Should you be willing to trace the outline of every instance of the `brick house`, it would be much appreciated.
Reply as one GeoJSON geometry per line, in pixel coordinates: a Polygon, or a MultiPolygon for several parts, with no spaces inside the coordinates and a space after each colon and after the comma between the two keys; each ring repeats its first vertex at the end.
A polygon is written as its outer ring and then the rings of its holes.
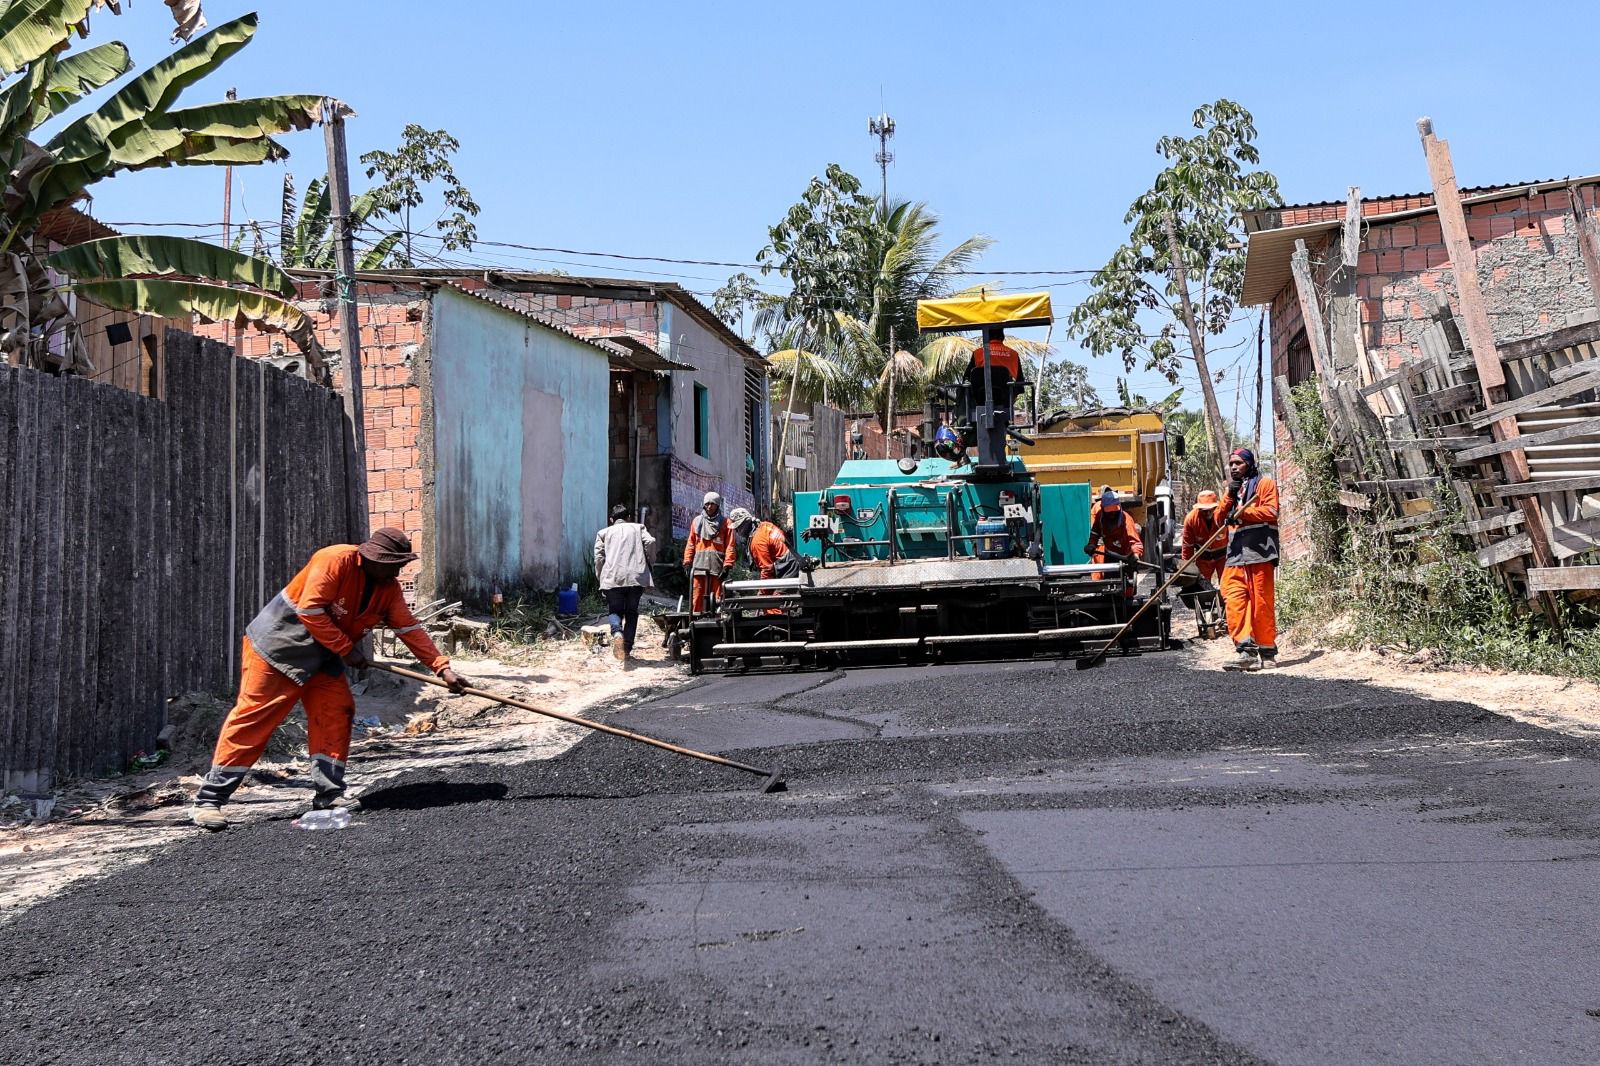
{"type": "MultiPolygon", "coordinates": [[[[1309,284],[1328,325],[1333,376],[1364,386],[1406,363],[1420,360],[1435,306],[1456,300],[1453,272],[1431,192],[1389,196],[1291,205],[1247,215],[1248,250],[1242,304],[1269,307],[1275,440],[1285,497],[1283,527],[1285,556],[1292,559],[1305,551],[1304,525],[1293,506],[1294,467],[1287,459],[1291,441],[1281,389],[1316,377],[1293,266],[1297,241],[1306,244],[1309,284]],[[1353,270],[1342,270],[1347,235],[1356,258],[1353,270]],[[1346,218],[1358,220],[1352,231],[1346,218]]],[[[1600,318],[1586,276],[1576,234],[1571,195],[1578,195],[1591,211],[1600,199],[1600,176],[1461,189],[1467,227],[1476,254],[1477,269],[1496,342],[1505,343],[1600,318]]]]}

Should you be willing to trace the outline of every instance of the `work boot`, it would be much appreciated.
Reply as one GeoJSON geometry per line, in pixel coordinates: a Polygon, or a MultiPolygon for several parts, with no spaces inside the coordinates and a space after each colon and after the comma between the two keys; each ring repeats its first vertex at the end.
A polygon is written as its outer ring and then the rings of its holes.
{"type": "Polygon", "coordinates": [[[612,643],[613,656],[617,661],[622,662],[626,660],[627,656],[626,650],[620,637],[614,637],[612,643]]]}
{"type": "Polygon", "coordinates": [[[1223,669],[1228,671],[1243,672],[1254,672],[1261,669],[1261,661],[1258,649],[1247,645],[1238,647],[1237,657],[1224,664],[1223,669]]]}
{"type": "Polygon", "coordinates": [[[1277,665],[1276,661],[1277,647],[1262,646],[1259,648],[1260,664],[1260,669],[1265,670],[1275,669],[1277,665]]]}
{"type": "Polygon", "coordinates": [[[323,810],[341,807],[354,807],[359,800],[347,798],[344,789],[319,790],[313,795],[312,810],[323,810]]]}
{"type": "Polygon", "coordinates": [[[190,807],[189,816],[192,823],[202,828],[212,831],[218,831],[227,829],[228,823],[220,804],[201,803],[197,802],[190,807]]]}

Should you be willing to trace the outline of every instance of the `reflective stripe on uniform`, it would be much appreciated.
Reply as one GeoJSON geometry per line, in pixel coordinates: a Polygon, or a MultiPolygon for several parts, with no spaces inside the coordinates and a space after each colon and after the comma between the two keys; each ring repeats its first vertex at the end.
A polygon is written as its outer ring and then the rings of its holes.
{"type": "Polygon", "coordinates": [[[424,628],[423,624],[419,623],[414,625],[404,627],[393,630],[394,635],[398,636],[415,631],[420,630],[424,628]]]}

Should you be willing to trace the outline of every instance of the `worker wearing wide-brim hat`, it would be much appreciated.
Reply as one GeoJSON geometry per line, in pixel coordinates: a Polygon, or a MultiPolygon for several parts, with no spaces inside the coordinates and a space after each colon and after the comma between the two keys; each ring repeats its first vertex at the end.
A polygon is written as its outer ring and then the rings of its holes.
{"type": "Polygon", "coordinates": [[[1279,560],[1278,524],[1280,499],[1274,479],[1260,473],[1253,450],[1241,446],[1230,453],[1228,464],[1230,482],[1217,513],[1230,528],[1221,586],[1229,633],[1239,655],[1224,666],[1230,670],[1253,671],[1276,665],[1275,576],[1279,560]]]}
{"type": "Polygon", "coordinates": [[[1205,551],[1199,551],[1212,537],[1222,523],[1219,513],[1220,502],[1218,493],[1213,490],[1202,490],[1197,496],[1195,505],[1185,517],[1182,526],[1181,560],[1195,559],[1193,569],[1214,586],[1218,584],[1224,566],[1226,551],[1226,537],[1218,537],[1205,551]]]}
{"type": "MultiPolygon", "coordinates": [[[[1108,485],[1103,487],[1098,502],[1091,508],[1089,540],[1084,549],[1091,561],[1097,563],[1130,561],[1143,558],[1144,548],[1138,526],[1122,507],[1117,493],[1108,485]]],[[[1129,582],[1125,590],[1125,595],[1134,596],[1135,583],[1129,582]]],[[[1103,575],[1098,572],[1091,576],[1099,581],[1103,575]]]]}
{"type": "Polygon", "coordinates": [[[305,706],[315,808],[335,806],[343,795],[355,704],[344,670],[368,666],[358,643],[374,626],[385,625],[453,691],[460,693],[466,686],[408,608],[397,578],[405,564],[418,558],[403,530],[381,527],[360,545],[340,544],[318,550],[303,569],[254,617],[242,642],[240,687],[237,700],[221,727],[210,770],[203,779],[190,812],[192,822],[209,829],[224,829],[227,823],[222,808],[263,753],[272,734],[298,702],[305,706]]]}

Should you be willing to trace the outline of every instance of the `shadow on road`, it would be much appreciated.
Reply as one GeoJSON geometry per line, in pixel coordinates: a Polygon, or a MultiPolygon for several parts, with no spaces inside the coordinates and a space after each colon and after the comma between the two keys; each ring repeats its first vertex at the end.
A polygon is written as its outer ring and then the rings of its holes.
{"type": "Polygon", "coordinates": [[[462,783],[438,781],[400,785],[376,790],[361,795],[362,810],[418,810],[462,804],[501,800],[508,794],[508,787],[500,783],[462,783]]]}

